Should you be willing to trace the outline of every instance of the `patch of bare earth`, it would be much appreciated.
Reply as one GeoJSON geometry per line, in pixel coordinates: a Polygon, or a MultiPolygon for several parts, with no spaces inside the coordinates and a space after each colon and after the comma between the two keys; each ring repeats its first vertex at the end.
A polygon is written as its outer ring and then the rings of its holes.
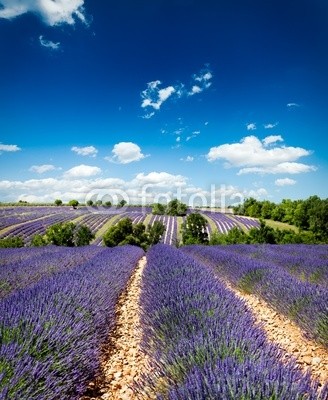
{"type": "MultiPolygon", "coordinates": [[[[146,264],[146,257],[143,257],[139,262],[137,267],[127,286],[126,290],[120,297],[116,309],[117,322],[114,331],[110,333],[109,341],[103,350],[102,370],[101,377],[97,380],[90,383],[86,393],[80,400],[129,400],[136,399],[136,395],[131,388],[133,385],[141,380],[141,375],[147,373],[148,368],[147,359],[140,349],[141,335],[141,331],[139,313],[139,300],[141,288],[141,282],[143,270],[146,264]]],[[[143,398],[144,400],[155,398],[150,395],[145,394],[143,398]]]]}
{"type": "Polygon", "coordinates": [[[260,299],[256,295],[242,293],[228,285],[229,289],[233,291],[235,295],[245,301],[247,305],[252,312],[256,320],[262,327],[265,330],[268,340],[278,345],[281,350],[285,353],[285,358],[288,359],[292,357],[296,359],[297,363],[304,372],[310,370],[313,376],[323,385],[328,379],[328,351],[324,347],[313,341],[306,338],[299,327],[286,317],[278,313],[269,306],[265,301],[260,299]]]}

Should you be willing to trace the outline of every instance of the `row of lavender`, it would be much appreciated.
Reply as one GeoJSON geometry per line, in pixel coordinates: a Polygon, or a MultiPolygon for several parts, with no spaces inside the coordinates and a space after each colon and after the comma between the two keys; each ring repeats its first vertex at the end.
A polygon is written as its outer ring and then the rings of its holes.
{"type": "MultiPolygon", "coordinates": [[[[105,341],[115,322],[115,305],[119,296],[126,286],[127,282],[143,252],[140,248],[129,246],[95,251],[91,246],[87,248],[90,252],[89,260],[68,270],[60,272],[41,280],[37,283],[15,291],[0,301],[0,399],[40,400],[49,399],[73,400],[79,398],[84,391],[88,382],[99,368],[100,347],[105,341]]],[[[57,251],[53,252],[53,265],[60,264],[57,251]]],[[[33,257],[29,258],[33,266],[33,257]]],[[[36,266],[41,261],[37,259],[36,266]]]]}
{"type": "Polygon", "coordinates": [[[65,271],[76,266],[83,264],[98,254],[103,249],[92,246],[88,247],[72,248],[64,247],[48,246],[44,248],[40,247],[35,248],[33,247],[16,249],[16,248],[1,249],[0,268],[0,299],[13,292],[33,285],[42,279],[46,279],[61,271],[65,271]]]}
{"type": "Polygon", "coordinates": [[[211,269],[179,250],[161,244],[151,248],[147,255],[147,265],[144,273],[140,303],[142,311],[141,320],[144,331],[142,344],[145,351],[153,361],[154,374],[146,378],[144,384],[135,389],[141,398],[148,398],[145,392],[145,386],[156,393],[156,398],[174,400],[193,399],[197,400],[210,399],[239,400],[244,399],[282,399],[286,400],[303,399],[313,400],[326,399],[328,395],[328,385],[319,390],[317,383],[310,380],[310,376],[302,374],[293,361],[285,362],[277,347],[267,342],[263,330],[256,326],[254,318],[242,301],[238,299],[216,279],[211,269]]]}
{"type": "MultiPolygon", "coordinates": [[[[252,247],[246,245],[230,246],[188,246],[182,249],[185,253],[193,256],[212,267],[218,276],[229,281],[234,286],[248,293],[255,293],[263,299],[279,312],[291,319],[297,324],[311,337],[328,348],[328,291],[325,286],[304,281],[289,273],[287,267],[283,268],[273,261],[265,257],[266,253],[270,254],[270,245],[259,247],[263,255],[262,260],[247,255],[252,247]]],[[[315,246],[323,254],[325,254],[325,271],[327,267],[328,246],[315,246]]],[[[307,251],[307,246],[294,245],[294,253],[307,251]]],[[[279,245],[274,252],[284,254],[285,246],[279,245]]],[[[314,255],[312,248],[314,246],[309,246],[309,254],[314,255]]]]}
{"type": "Polygon", "coordinates": [[[231,247],[231,251],[235,251],[242,254],[247,257],[256,259],[262,261],[268,261],[281,267],[299,279],[307,282],[320,284],[328,287],[328,246],[323,245],[319,246],[315,245],[308,245],[300,244],[298,245],[284,245],[283,247],[278,245],[252,245],[246,246],[242,245],[238,246],[238,245],[231,247]]]}

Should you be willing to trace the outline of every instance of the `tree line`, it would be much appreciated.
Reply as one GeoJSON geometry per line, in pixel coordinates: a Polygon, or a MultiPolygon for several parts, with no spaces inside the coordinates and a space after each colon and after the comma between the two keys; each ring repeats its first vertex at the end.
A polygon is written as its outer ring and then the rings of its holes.
{"type": "Polygon", "coordinates": [[[312,196],[304,200],[296,200],[284,199],[281,203],[276,204],[267,200],[263,201],[259,201],[253,198],[246,199],[243,204],[241,204],[233,208],[235,214],[253,217],[261,219],[270,219],[275,221],[284,222],[291,225],[294,225],[299,228],[299,232],[304,235],[313,236],[313,240],[320,242],[328,242],[328,199],[322,199],[317,196],[312,196]]]}

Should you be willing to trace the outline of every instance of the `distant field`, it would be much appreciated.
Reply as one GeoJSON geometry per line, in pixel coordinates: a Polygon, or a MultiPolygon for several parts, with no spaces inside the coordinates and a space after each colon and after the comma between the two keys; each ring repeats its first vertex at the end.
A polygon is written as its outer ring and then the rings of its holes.
{"type": "MultiPolygon", "coordinates": [[[[152,215],[150,207],[126,207],[122,208],[88,207],[79,207],[77,210],[70,207],[38,206],[25,206],[23,207],[0,207],[0,239],[8,237],[19,236],[23,238],[26,245],[30,243],[34,234],[44,234],[49,226],[61,222],[75,221],[73,222],[86,225],[92,230],[96,237],[93,244],[102,245],[102,237],[109,227],[115,224],[121,219],[125,217],[130,217],[133,223],[142,222],[146,224],[152,224],[157,220],[161,221],[167,227],[162,242],[171,245],[181,239],[181,226],[185,217],[180,217],[152,215]]],[[[251,218],[214,211],[208,210],[196,210],[206,217],[208,224],[207,231],[210,238],[212,231],[218,230],[221,233],[226,233],[234,227],[238,227],[247,232],[250,228],[259,226],[258,220],[251,218]]]]}
{"type": "Polygon", "coordinates": [[[276,229],[287,230],[289,229],[294,231],[297,232],[299,231],[297,227],[293,225],[289,225],[289,224],[277,221],[266,219],[265,218],[265,223],[266,221],[267,225],[271,226],[271,227],[276,229]]]}

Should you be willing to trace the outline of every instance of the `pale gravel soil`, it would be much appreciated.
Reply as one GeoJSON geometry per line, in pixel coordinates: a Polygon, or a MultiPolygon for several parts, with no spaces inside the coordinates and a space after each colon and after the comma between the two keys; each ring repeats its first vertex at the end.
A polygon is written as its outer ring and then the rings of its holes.
{"type": "MultiPolygon", "coordinates": [[[[109,342],[104,349],[104,354],[102,364],[102,377],[97,381],[90,383],[88,393],[80,399],[83,400],[131,400],[137,398],[136,394],[132,391],[131,387],[141,379],[141,374],[146,373],[149,369],[147,362],[147,357],[140,351],[141,332],[139,314],[139,300],[141,288],[141,281],[143,270],[146,264],[146,257],[143,257],[139,262],[137,267],[129,282],[126,290],[120,297],[116,309],[117,322],[115,330],[110,335],[109,342]]],[[[142,394],[145,400],[154,398],[154,396],[142,394]]]]}
{"type": "Polygon", "coordinates": [[[304,372],[310,370],[313,377],[317,379],[321,384],[325,383],[328,379],[328,351],[324,347],[317,343],[306,338],[299,327],[286,317],[276,312],[263,300],[252,294],[244,294],[233,288],[229,284],[225,283],[228,288],[233,291],[235,295],[245,301],[247,305],[252,312],[256,320],[262,327],[265,330],[268,340],[278,345],[285,354],[286,359],[293,357],[297,360],[297,363],[304,372]]]}

